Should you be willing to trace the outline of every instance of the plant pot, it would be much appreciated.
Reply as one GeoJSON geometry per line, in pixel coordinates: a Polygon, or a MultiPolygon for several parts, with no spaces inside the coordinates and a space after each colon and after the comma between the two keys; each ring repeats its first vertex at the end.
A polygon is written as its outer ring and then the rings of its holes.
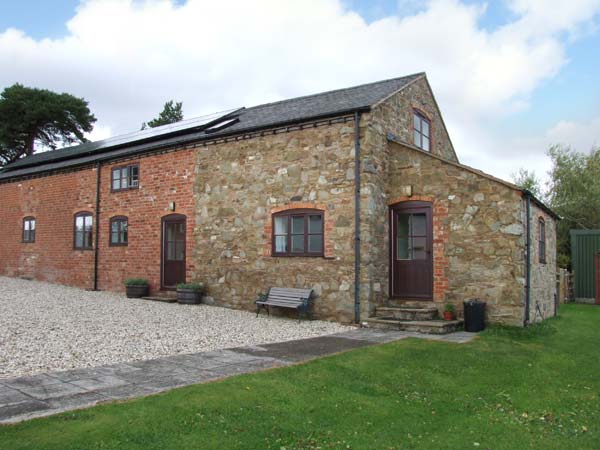
{"type": "Polygon", "coordinates": [[[139,298],[143,297],[148,296],[149,292],[149,286],[147,285],[127,285],[126,288],[126,294],[127,298],[139,298]]]}
{"type": "Polygon", "coordinates": [[[444,320],[449,321],[451,321],[455,319],[455,316],[453,312],[448,311],[444,311],[443,314],[443,316],[444,320]]]}
{"type": "Polygon", "coordinates": [[[177,299],[178,303],[185,304],[200,304],[202,298],[203,292],[191,289],[177,289],[177,299]]]}

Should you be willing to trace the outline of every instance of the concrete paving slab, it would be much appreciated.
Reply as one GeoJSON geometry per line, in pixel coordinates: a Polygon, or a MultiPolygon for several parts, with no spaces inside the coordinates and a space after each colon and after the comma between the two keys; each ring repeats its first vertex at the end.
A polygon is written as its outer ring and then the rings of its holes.
{"type": "Polygon", "coordinates": [[[178,355],[137,362],[110,364],[110,365],[0,380],[0,423],[9,423],[70,410],[87,407],[103,402],[127,399],[159,393],[173,388],[216,380],[231,376],[284,366],[371,345],[413,337],[457,343],[463,343],[472,340],[476,334],[462,332],[446,335],[420,335],[416,333],[370,329],[356,329],[345,333],[257,346],[249,346],[194,354],[178,355]]]}

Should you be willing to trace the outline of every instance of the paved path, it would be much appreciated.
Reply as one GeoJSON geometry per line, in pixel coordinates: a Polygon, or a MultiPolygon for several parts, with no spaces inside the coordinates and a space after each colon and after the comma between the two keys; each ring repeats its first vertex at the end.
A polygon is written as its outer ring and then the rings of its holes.
{"type": "Polygon", "coordinates": [[[28,419],[91,406],[99,403],[144,396],[182,386],[201,383],[234,375],[259,371],[265,369],[284,366],[357,348],[414,337],[458,343],[468,342],[474,337],[474,333],[459,332],[446,335],[426,335],[406,332],[369,329],[357,329],[337,334],[299,340],[201,353],[179,355],[144,361],[132,362],[13,378],[0,379],[0,423],[13,423],[28,419]]]}

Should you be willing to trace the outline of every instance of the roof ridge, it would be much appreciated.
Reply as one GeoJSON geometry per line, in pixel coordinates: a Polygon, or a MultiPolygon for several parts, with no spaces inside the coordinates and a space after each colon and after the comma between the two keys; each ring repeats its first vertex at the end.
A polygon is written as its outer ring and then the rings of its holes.
{"type": "Polygon", "coordinates": [[[365,83],[348,87],[335,89],[327,91],[304,95],[285,99],[256,105],[246,108],[246,110],[249,110],[262,107],[284,103],[312,97],[315,97],[328,94],[335,93],[368,86],[373,85],[415,77],[426,75],[426,72],[419,72],[408,75],[381,80],[373,82],[365,83]]]}

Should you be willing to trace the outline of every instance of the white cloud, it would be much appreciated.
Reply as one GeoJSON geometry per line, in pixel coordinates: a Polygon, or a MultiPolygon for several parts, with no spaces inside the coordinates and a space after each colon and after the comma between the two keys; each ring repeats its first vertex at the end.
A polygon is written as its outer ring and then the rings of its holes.
{"type": "MultiPolygon", "coordinates": [[[[191,0],[180,6],[165,0],[130,1],[124,0],[89,0],[82,3],[68,25],[69,35],[62,39],[33,40],[22,32],[11,28],[0,34],[0,88],[16,82],[67,92],[86,98],[98,119],[96,136],[138,130],[142,122],[155,117],[167,99],[183,101],[186,118],[238,106],[246,106],[426,70],[447,122],[459,155],[484,155],[486,160],[502,159],[490,137],[487,123],[528,105],[529,96],[542,81],[555,75],[566,62],[563,34],[574,35],[600,10],[600,0],[509,0],[517,19],[490,32],[478,25],[485,7],[462,4],[457,0],[431,0],[424,9],[367,23],[356,13],[345,9],[338,0],[309,0],[305,1],[257,0],[251,2],[191,0]]],[[[501,170],[491,172],[506,176],[501,170]]]]}

